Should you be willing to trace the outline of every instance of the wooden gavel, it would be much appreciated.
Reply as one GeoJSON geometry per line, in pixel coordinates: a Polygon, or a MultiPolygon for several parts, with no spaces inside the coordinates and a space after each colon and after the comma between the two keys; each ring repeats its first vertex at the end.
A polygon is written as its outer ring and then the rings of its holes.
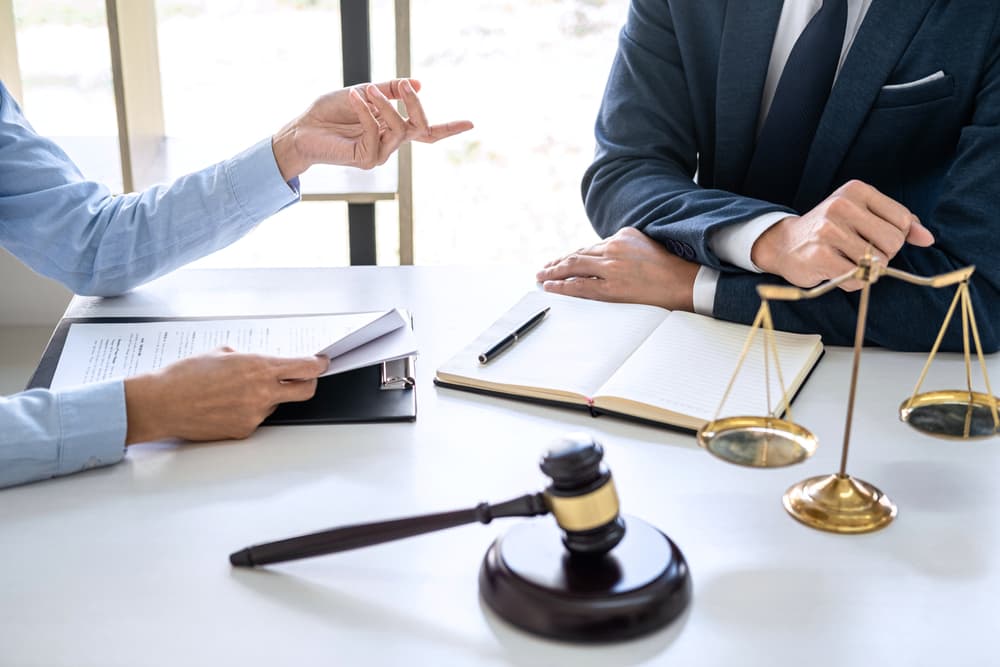
{"type": "Polygon", "coordinates": [[[346,526],[248,547],[231,554],[229,558],[232,566],[251,567],[351,550],[475,522],[488,524],[495,518],[545,515],[551,512],[562,531],[562,542],[572,555],[600,557],[615,547],[625,535],[625,524],[619,514],[619,502],[611,474],[603,462],[603,447],[586,434],[573,434],[560,440],[540,461],[540,470],[553,481],[543,492],[531,493],[497,504],[481,503],[469,509],[346,526]]]}

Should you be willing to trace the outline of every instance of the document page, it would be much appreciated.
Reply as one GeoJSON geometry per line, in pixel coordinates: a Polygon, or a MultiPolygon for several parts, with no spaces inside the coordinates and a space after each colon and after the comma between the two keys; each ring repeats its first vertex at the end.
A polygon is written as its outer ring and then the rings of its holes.
{"type": "MultiPolygon", "coordinates": [[[[228,346],[239,352],[285,357],[308,356],[331,348],[335,343],[385,317],[386,312],[376,312],[309,316],[141,322],[73,323],[70,328],[51,385],[52,389],[128,377],[158,369],[181,359],[228,346]]],[[[416,353],[412,332],[406,325],[409,336],[392,336],[393,345],[372,346],[374,355],[389,354],[392,359],[416,353]]],[[[385,360],[354,354],[355,368],[385,360]]],[[[324,374],[347,370],[342,364],[324,374]]]]}

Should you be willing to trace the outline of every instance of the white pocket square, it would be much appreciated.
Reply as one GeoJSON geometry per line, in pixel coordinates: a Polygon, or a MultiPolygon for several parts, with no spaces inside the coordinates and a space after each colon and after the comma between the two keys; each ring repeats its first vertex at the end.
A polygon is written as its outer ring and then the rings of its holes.
{"type": "Polygon", "coordinates": [[[937,72],[916,80],[908,82],[896,84],[883,85],[882,90],[900,90],[914,87],[928,83],[935,80],[943,78],[945,74],[942,69],[937,71],[937,72]]]}

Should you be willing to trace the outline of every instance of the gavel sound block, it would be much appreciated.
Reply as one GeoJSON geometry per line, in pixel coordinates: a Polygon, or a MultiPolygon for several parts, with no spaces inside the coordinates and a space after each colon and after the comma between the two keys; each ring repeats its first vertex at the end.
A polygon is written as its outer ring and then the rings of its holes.
{"type": "Polygon", "coordinates": [[[668,625],[687,607],[691,596],[690,576],[683,554],[669,538],[649,524],[633,516],[620,516],[618,498],[610,471],[602,462],[603,448],[586,435],[574,435],[557,442],[541,461],[541,469],[553,482],[541,495],[556,521],[522,522],[497,539],[488,549],[479,573],[480,594],[489,607],[508,622],[534,633],[558,639],[585,642],[615,641],[640,636],[668,625]],[[561,536],[564,548],[557,546],[561,536]]]}

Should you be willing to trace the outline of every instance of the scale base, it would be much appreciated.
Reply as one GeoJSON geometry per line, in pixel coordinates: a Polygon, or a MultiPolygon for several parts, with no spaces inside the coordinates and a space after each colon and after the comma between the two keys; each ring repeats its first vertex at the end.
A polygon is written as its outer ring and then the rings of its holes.
{"type": "Polygon", "coordinates": [[[886,527],[895,517],[897,513],[896,505],[875,486],[847,475],[832,474],[809,478],[790,487],[783,496],[783,504],[786,510],[793,518],[810,527],[834,533],[866,533],[886,527]]]}
{"type": "Polygon", "coordinates": [[[479,575],[480,594],[488,606],[503,619],[528,632],[560,640],[591,643],[623,640],[640,636],[662,628],[678,617],[691,600],[691,584],[687,563],[678,547],[659,530],[639,519],[625,516],[626,530],[623,540],[608,554],[595,558],[570,554],[561,544],[562,532],[552,520],[536,520],[519,524],[495,541],[487,551],[479,575]]]}

